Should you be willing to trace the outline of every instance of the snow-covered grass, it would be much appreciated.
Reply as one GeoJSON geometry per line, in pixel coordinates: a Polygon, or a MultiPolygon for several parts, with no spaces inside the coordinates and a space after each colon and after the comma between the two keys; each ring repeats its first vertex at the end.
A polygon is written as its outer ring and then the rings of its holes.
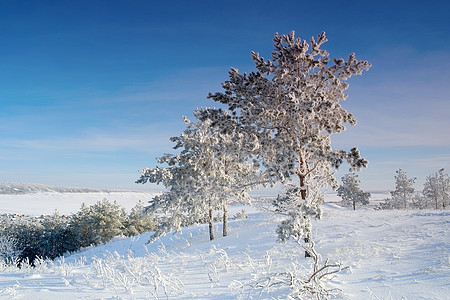
{"type": "MultiPolygon", "coordinates": [[[[0,298],[5,299],[251,299],[286,298],[289,290],[285,285],[266,285],[269,277],[287,270],[301,277],[308,275],[312,261],[303,257],[303,250],[292,242],[285,244],[277,243],[275,229],[281,217],[264,211],[261,206],[247,207],[237,205],[232,207],[230,217],[244,209],[249,218],[231,220],[229,226],[229,236],[225,238],[220,237],[220,224],[216,225],[216,240],[209,241],[207,226],[197,225],[185,229],[182,234],[168,235],[153,244],[146,244],[151,233],[129,238],[118,238],[111,242],[50,262],[41,262],[34,268],[25,266],[19,269],[4,265],[0,267],[0,298]]],[[[358,207],[356,211],[338,206],[332,202],[338,200],[335,195],[328,195],[328,202],[323,205],[324,215],[322,220],[314,222],[314,238],[317,250],[324,259],[339,263],[348,268],[332,277],[325,285],[328,289],[336,289],[334,295],[338,299],[448,299],[450,271],[450,240],[448,235],[450,224],[450,212],[428,210],[384,211],[358,207]]],[[[130,199],[122,202],[137,200],[133,193],[130,199]]],[[[11,210],[20,202],[10,203],[11,210]]],[[[74,193],[71,197],[84,197],[74,193]]],[[[42,213],[46,213],[43,200],[42,213]]]]}

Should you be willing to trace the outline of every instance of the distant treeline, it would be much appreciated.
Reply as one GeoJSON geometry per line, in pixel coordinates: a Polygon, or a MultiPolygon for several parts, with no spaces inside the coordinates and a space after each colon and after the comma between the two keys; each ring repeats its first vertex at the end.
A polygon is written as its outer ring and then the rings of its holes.
{"type": "Polygon", "coordinates": [[[23,194],[43,192],[51,192],[72,193],[76,193],[99,192],[107,192],[107,190],[93,189],[87,188],[73,187],[69,187],[51,186],[39,184],[21,183],[8,183],[0,182],[0,194],[23,194]]]}

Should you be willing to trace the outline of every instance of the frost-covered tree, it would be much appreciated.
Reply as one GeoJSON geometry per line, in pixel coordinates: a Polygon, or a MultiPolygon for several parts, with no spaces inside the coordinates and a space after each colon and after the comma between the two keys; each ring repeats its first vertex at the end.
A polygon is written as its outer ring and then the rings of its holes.
{"type": "MultiPolygon", "coordinates": [[[[263,165],[272,182],[279,181],[288,184],[285,195],[279,197],[279,207],[287,217],[279,230],[281,239],[292,237],[297,238],[309,238],[311,233],[310,226],[310,217],[320,217],[320,205],[323,200],[322,190],[327,186],[337,187],[334,171],[346,160],[354,170],[367,166],[367,161],[361,157],[357,148],[353,148],[348,152],[341,150],[334,150],[331,145],[331,135],[345,131],[345,123],[356,125],[355,117],[339,104],[348,97],[345,92],[349,86],[346,81],[354,75],[360,75],[371,66],[367,61],[358,61],[353,53],[346,59],[330,59],[329,53],[320,47],[327,41],[325,33],[319,34],[316,40],[313,36],[309,42],[295,37],[295,32],[285,35],[274,34],[274,49],[271,60],[264,60],[258,53],[252,52],[252,59],[258,71],[249,74],[241,73],[233,67],[229,73],[229,80],[221,84],[225,92],[208,95],[210,99],[226,105],[240,127],[239,129],[257,135],[259,147],[255,150],[254,155],[262,160],[263,165]]],[[[213,119],[213,123],[221,122],[213,119]]]]}
{"type": "Polygon", "coordinates": [[[148,215],[141,213],[143,209],[142,203],[138,203],[127,218],[125,210],[116,203],[110,203],[106,198],[89,207],[83,204],[79,212],[70,216],[62,216],[56,211],[51,215],[43,215],[38,217],[23,215],[0,215],[0,260],[17,264],[26,261],[32,264],[37,257],[53,259],[67,253],[76,251],[83,247],[94,245],[111,240],[113,237],[125,234],[133,235],[148,230],[150,225],[154,230],[155,222],[149,222],[148,215]]]}
{"type": "Polygon", "coordinates": [[[406,172],[401,169],[396,171],[397,175],[395,177],[395,190],[391,192],[392,199],[388,199],[389,205],[393,208],[407,208],[408,202],[412,201],[414,193],[414,188],[413,186],[415,182],[416,178],[408,178],[406,172]]]}
{"type": "Polygon", "coordinates": [[[435,209],[438,209],[440,205],[444,210],[447,205],[450,199],[450,179],[448,175],[444,173],[444,169],[440,169],[439,171],[427,176],[426,180],[424,184],[423,193],[424,197],[431,202],[433,202],[435,209]]]}
{"type": "Polygon", "coordinates": [[[80,247],[86,247],[92,245],[96,245],[100,244],[100,238],[94,229],[95,224],[94,219],[92,215],[91,208],[84,203],[82,203],[80,210],[70,218],[72,219],[70,226],[76,233],[78,242],[80,247]]]}
{"type": "Polygon", "coordinates": [[[11,228],[10,234],[13,233],[16,238],[18,242],[17,246],[21,253],[21,259],[29,260],[31,263],[40,253],[39,248],[39,240],[43,233],[43,226],[39,221],[34,218],[30,219],[20,218],[11,228]]]}
{"type": "MultiPolygon", "coordinates": [[[[141,170],[141,176],[137,183],[151,182],[164,185],[168,191],[154,198],[148,209],[153,212],[157,212],[163,215],[162,223],[154,238],[173,230],[180,231],[183,224],[190,224],[205,220],[209,222],[210,239],[214,239],[213,222],[213,210],[223,209],[223,235],[227,236],[228,201],[232,199],[239,202],[249,202],[250,198],[247,193],[251,185],[247,184],[259,171],[259,165],[254,161],[249,161],[243,150],[249,147],[253,147],[252,139],[256,141],[254,136],[248,135],[231,130],[216,130],[209,119],[193,122],[184,118],[187,127],[180,136],[171,138],[175,144],[174,149],[180,149],[180,154],[166,154],[156,160],[161,164],[167,164],[166,168],[148,168],[141,170]]],[[[201,114],[201,110],[197,110],[195,114],[196,118],[201,114]]]]}
{"type": "Polygon", "coordinates": [[[62,217],[56,210],[53,215],[44,217],[41,222],[43,228],[43,232],[39,239],[39,256],[41,257],[53,259],[69,252],[73,252],[79,249],[80,245],[74,228],[70,226],[70,221],[66,217],[62,217]]]}
{"type": "Polygon", "coordinates": [[[137,204],[132,208],[130,213],[124,222],[124,232],[123,232],[125,236],[133,236],[138,235],[144,232],[153,231],[157,229],[157,225],[156,220],[154,216],[146,212],[145,206],[143,202],[139,200],[137,204]]]}
{"type": "Polygon", "coordinates": [[[416,193],[413,197],[411,202],[411,206],[414,208],[421,209],[431,208],[435,206],[434,205],[431,201],[433,200],[426,197],[422,194],[420,194],[416,193]]]}
{"type": "Polygon", "coordinates": [[[34,259],[38,257],[49,258],[54,258],[61,255],[65,252],[70,251],[67,247],[71,243],[65,239],[58,239],[63,231],[62,228],[67,228],[67,222],[63,221],[59,222],[60,226],[50,226],[56,224],[54,216],[42,216],[38,217],[22,215],[6,216],[2,216],[2,225],[0,239],[0,256],[4,261],[17,265],[24,261],[29,263],[33,263],[34,259]]]}
{"type": "Polygon", "coordinates": [[[71,225],[74,229],[79,240],[81,248],[92,245],[96,245],[110,241],[114,237],[122,235],[124,228],[125,220],[126,216],[124,208],[119,205],[115,201],[111,204],[106,198],[101,201],[99,201],[93,205],[88,207],[83,203],[79,212],[73,216],[73,220],[71,225]]]}
{"type": "Polygon", "coordinates": [[[14,237],[10,235],[2,233],[0,236],[0,260],[4,262],[6,264],[10,264],[10,263],[14,264],[20,256],[22,251],[17,247],[18,243],[17,239],[14,237]]]}
{"type": "Polygon", "coordinates": [[[125,209],[119,205],[118,205],[116,201],[112,203],[105,198],[103,200],[98,202],[90,207],[94,230],[100,238],[100,242],[104,243],[109,241],[114,237],[122,235],[122,231],[124,227],[125,217],[125,209]]]}
{"type": "Polygon", "coordinates": [[[369,199],[371,194],[363,191],[360,187],[360,181],[357,174],[353,173],[346,173],[341,179],[342,183],[337,190],[337,195],[342,198],[342,203],[347,206],[352,205],[354,211],[356,208],[356,203],[360,203],[363,205],[369,204],[369,199]]]}

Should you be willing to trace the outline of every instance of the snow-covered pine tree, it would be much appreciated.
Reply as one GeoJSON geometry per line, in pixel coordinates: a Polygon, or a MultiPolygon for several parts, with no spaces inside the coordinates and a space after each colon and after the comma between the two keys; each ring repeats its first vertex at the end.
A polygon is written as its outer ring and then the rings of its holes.
{"type": "Polygon", "coordinates": [[[80,210],[75,214],[71,216],[71,220],[70,225],[71,230],[75,232],[78,240],[79,247],[86,247],[92,245],[98,245],[100,242],[100,238],[97,234],[94,228],[95,223],[92,216],[90,207],[83,203],[82,204],[80,210]]]}
{"type": "MultiPolygon", "coordinates": [[[[237,202],[248,203],[250,199],[247,193],[251,186],[248,182],[257,176],[259,169],[259,163],[249,160],[244,149],[258,144],[255,136],[237,132],[224,125],[221,131],[211,126],[210,119],[194,122],[184,118],[187,127],[180,136],[171,138],[176,144],[173,148],[182,150],[179,155],[167,154],[157,159],[159,164],[168,164],[166,168],[148,168],[141,170],[141,176],[137,183],[151,182],[164,185],[168,191],[154,198],[148,209],[153,212],[158,212],[164,215],[159,229],[154,235],[153,239],[174,229],[178,232],[183,224],[191,224],[204,220],[208,220],[210,231],[210,239],[214,239],[213,222],[213,211],[217,209],[223,209],[223,235],[227,236],[228,201],[232,199],[237,202]]],[[[196,110],[194,116],[199,117],[203,110],[196,110]]]]}
{"type": "Polygon", "coordinates": [[[412,201],[414,193],[414,188],[413,186],[415,182],[416,178],[408,178],[406,172],[401,169],[396,171],[397,175],[395,177],[395,190],[390,192],[392,197],[389,201],[393,208],[407,208],[409,201],[412,201]]]}
{"type": "Polygon", "coordinates": [[[20,256],[22,251],[16,246],[18,246],[18,242],[16,238],[3,232],[0,235],[0,262],[2,262],[6,264],[12,264],[16,263],[20,256]]]}
{"type": "Polygon", "coordinates": [[[80,247],[84,247],[92,245],[96,245],[110,241],[114,237],[119,236],[123,234],[125,219],[125,209],[118,205],[116,201],[112,203],[105,198],[104,199],[88,207],[83,203],[79,212],[72,217],[72,222],[71,226],[79,241],[80,247]]]}
{"type": "Polygon", "coordinates": [[[121,236],[123,232],[126,213],[124,208],[122,207],[115,201],[113,203],[109,202],[105,197],[103,200],[98,202],[91,206],[91,211],[92,219],[94,223],[94,230],[100,238],[100,242],[104,243],[109,241],[113,238],[117,236],[121,236]]]}
{"type": "Polygon", "coordinates": [[[153,231],[157,229],[156,218],[152,215],[146,212],[145,205],[140,199],[137,204],[132,208],[130,213],[124,222],[124,236],[135,236],[140,234],[144,232],[153,231]]]}
{"type": "Polygon", "coordinates": [[[444,210],[447,205],[450,199],[450,179],[448,175],[444,173],[444,169],[443,168],[436,172],[428,176],[427,177],[424,184],[423,193],[424,197],[434,204],[436,210],[441,206],[444,210]]]}
{"type": "Polygon", "coordinates": [[[266,171],[273,181],[280,181],[288,184],[285,195],[278,198],[282,203],[278,204],[288,218],[280,225],[279,232],[281,241],[293,237],[297,239],[311,237],[310,217],[320,217],[320,205],[323,200],[322,189],[328,185],[337,188],[337,183],[333,173],[346,159],[352,169],[359,169],[367,165],[367,161],[361,157],[357,148],[353,148],[348,152],[341,150],[333,150],[331,146],[331,135],[345,131],[345,123],[356,125],[355,117],[343,108],[339,102],[348,98],[344,91],[350,86],[345,82],[354,75],[360,75],[371,66],[367,61],[358,61],[352,53],[347,60],[341,58],[330,60],[329,53],[320,47],[327,41],[325,33],[318,35],[317,39],[311,38],[310,43],[295,36],[293,31],[287,35],[275,34],[272,60],[264,60],[258,53],[252,52],[252,59],[258,72],[240,74],[237,69],[232,68],[229,74],[229,80],[221,84],[225,91],[221,93],[210,94],[208,98],[226,105],[240,126],[240,130],[257,133],[260,147],[255,149],[254,156],[261,158],[266,171]]]}
{"type": "Polygon", "coordinates": [[[39,256],[41,257],[53,259],[66,253],[75,251],[79,249],[79,245],[76,233],[69,224],[69,220],[59,214],[57,210],[55,210],[54,214],[42,218],[41,223],[43,227],[43,232],[39,239],[39,256]]]}
{"type": "Polygon", "coordinates": [[[365,205],[369,204],[369,199],[371,194],[363,191],[360,187],[360,181],[356,173],[352,172],[353,173],[348,173],[344,175],[341,179],[342,183],[337,190],[337,195],[342,198],[342,202],[344,206],[352,205],[354,211],[356,208],[356,204],[357,202],[365,205]]]}
{"type": "Polygon", "coordinates": [[[42,224],[38,219],[34,217],[25,216],[21,216],[13,222],[12,221],[10,227],[3,230],[2,234],[12,237],[17,241],[15,245],[16,249],[20,254],[18,258],[19,262],[23,260],[27,260],[32,263],[37,256],[42,257],[39,248],[39,242],[44,232],[44,228],[42,224]]]}

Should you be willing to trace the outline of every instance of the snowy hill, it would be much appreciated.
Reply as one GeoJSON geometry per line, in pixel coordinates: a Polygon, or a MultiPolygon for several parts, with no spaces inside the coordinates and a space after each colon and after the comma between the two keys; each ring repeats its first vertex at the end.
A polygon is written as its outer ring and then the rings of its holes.
{"type": "Polygon", "coordinates": [[[48,192],[71,193],[79,193],[98,192],[105,191],[98,189],[83,188],[77,187],[65,187],[44,185],[40,184],[24,183],[12,183],[0,182],[0,194],[24,194],[44,192],[48,192]]]}
{"type": "MultiPolygon", "coordinates": [[[[16,269],[4,266],[0,266],[0,298],[5,299],[235,299],[285,299],[290,289],[275,282],[286,270],[303,278],[308,275],[311,260],[303,258],[303,251],[291,242],[284,244],[277,243],[275,230],[281,217],[267,212],[260,207],[245,207],[237,205],[232,207],[231,217],[244,208],[250,218],[230,220],[229,237],[220,237],[220,225],[216,225],[217,239],[209,242],[207,226],[199,225],[186,228],[182,234],[169,235],[152,244],[147,244],[150,234],[129,238],[119,238],[112,242],[71,255],[53,262],[44,262],[33,268],[16,269]]],[[[448,299],[450,271],[450,239],[448,234],[450,227],[450,211],[377,211],[370,208],[360,208],[355,211],[343,208],[334,203],[325,203],[323,220],[315,221],[313,231],[317,250],[324,259],[340,263],[349,268],[337,274],[325,284],[327,288],[335,289],[334,298],[341,299],[448,299]]]]}

